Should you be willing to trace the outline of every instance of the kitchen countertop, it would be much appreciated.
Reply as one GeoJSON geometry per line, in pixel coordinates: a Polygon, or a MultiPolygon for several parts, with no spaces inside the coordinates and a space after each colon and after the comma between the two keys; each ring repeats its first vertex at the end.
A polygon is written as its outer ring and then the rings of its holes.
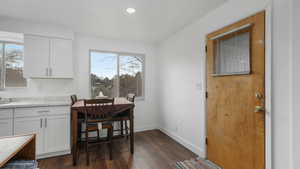
{"type": "Polygon", "coordinates": [[[11,108],[18,108],[35,107],[39,107],[56,106],[70,106],[70,102],[72,102],[68,99],[62,98],[28,98],[26,99],[18,99],[14,100],[8,103],[4,103],[0,104],[0,109],[11,108]]]}

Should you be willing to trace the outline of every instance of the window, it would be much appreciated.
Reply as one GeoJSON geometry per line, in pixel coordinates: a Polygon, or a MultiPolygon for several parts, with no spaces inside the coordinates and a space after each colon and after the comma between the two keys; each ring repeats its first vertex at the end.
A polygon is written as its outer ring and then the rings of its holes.
{"type": "Polygon", "coordinates": [[[245,74],[249,74],[250,72],[250,51],[251,37],[250,39],[251,34],[250,33],[251,29],[252,28],[248,27],[244,29],[231,33],[225,35],[217,38],[214,41],[214,65],[215,63],[214,70],[214,75],[224,75],[245,74]]]}
{"type": "Polygon", "coordinates": [[[107,52],[91,51],[90,54],[90,66],[91,94],[92,98],[101,97],[126,97],[128,93],[132,93],[139,97],[144,97],[144,55],[134,54],[112,53],[107,52]]]}
{"type": "Polygon", "coordinates": [[[24,48],[23,44],[6,42],[0,42],[0,88],[13,87],[24,87],[28,84],[26,80],[23,76],[24,59],[23,56],[24,48]]]}

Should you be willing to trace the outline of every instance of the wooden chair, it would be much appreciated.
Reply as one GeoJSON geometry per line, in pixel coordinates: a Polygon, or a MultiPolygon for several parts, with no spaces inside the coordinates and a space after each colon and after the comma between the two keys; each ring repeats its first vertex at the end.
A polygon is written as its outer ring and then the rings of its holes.
{"type": "MultiPolygon", "coordinates": [[[[77,137],[78,135],[77,141],[80,142],[81,140],[82,128],[82,124],[84,120],[84,114],[82,112],[78,112],[78,116],[77,127],[78,128],[77,133],[77,137]]],[[[75,104],[78,100],[76,95],[75,94],[70,96],[71,100],[71,105],[75,104]]]]}
{"type": "MultiPolygon", "coordinates": [[[[124,129],[125,131],[125,135],[128,140],[129,132],[130,127],[129,129],[128,124],[129,119],[128,114],[125,113],[125,115],[118,116],[117,121],[119,121],[120,127],[122,129],[116,130],[113,131],[119,131],[121,132],[121,136],[124,136],[124,129]],[[125,125],[125,130],[124,127],[124,123],[125,125]]],[[[129,101],[134,103],[135,101],[135,94],[129,93],[128,95],[127,93],[126,99],[129,101]]]]}
{"type": "Polygon", "coordinates": [[[78,101],[77,98],[77,97],[75,94],[70,96],[71,98],[71,105],[72,105],[78,101]]]}
{"type": "Polygon", "coordinates": [[[104,110],[105,105],[110,104],[114,105],[114,99],[94,99],[90,100],[84,100],[84,108],[85,118],[84,122],[86,126],[85,133],[85,137],[84,142],[85,140],[86,161],[87,165],[89,165],[89,146],[93,144],[99,144],[104,143],[108,144],[109,148],[109,157],[111,161],[112,159],[112,144],[113,130],[113,126],[111,121],[108,121],[108,119],[111,119],[110,114],[105,111],[104,110]],[[105,140],[101,139],[100,136],[99,132],[104,129],[107,129],[107,136],[105,140]],[[88,136],[90,132],[94,132],[96,131],[97,133],[97,137],[98,138],[94,139],[88,136]],[[102,123],[102,128],[100,129],[99,130],[98,123],[102,123]]]}
{"type": "Polygon", "coordinates": [[[134,103],[135,101],[135,94],[129,93],[126,98],[127,100],[134,103]]]}
{"type": "MultiPolygon", "coordinates": [[[[81,133],[82,129],[81,125],[82,127],[83,117],[84,117],[82,113],[78,113],[78,118],[77,125],[78,131],[77,129],[77,134],[78,138],[77,136],[77,141],[80,141],[81,133]]],[[[72,96],[71,94],[71,105],[75,104],[78,100],[77,101],[77,97],[74,93],[72,96]]]]}

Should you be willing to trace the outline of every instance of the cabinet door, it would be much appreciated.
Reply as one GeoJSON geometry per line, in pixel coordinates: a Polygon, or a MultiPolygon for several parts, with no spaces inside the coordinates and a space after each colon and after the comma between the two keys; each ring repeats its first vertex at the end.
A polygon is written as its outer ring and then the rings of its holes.
{"type": "Polygon", "coordinates": [[[51,52],[50,61],[51,73],[50,73],[52,78],[72,78],[73,76],[73,67],[72,44],[72,40],[58,39],[51,39],[51,52]]]}
{"type": "Polygon", "coordinates": [[[41,117],[31,117],[29,118],[17,118],[15,119],[14,128],[14,134],[17,135],[27,134],[31,134],[35,133],[36,135],[36,149],[37,155],[44,153],[44,141],[43,122],[43,118],[41,117]]]}
{"type": "Polygon", "coordinates": [[[46,133],[45,140],[45,149],[47,153],[63,151],[70,150],[70,116],[68,115],[57,115],[53,116],[47,116],[45,120],[45,135],[46,133]]]}
{"type": "Polygon", "coordinates": [[[13,135],[13,131],[11,130],[13,130],[13,126],[11,125],[13,125],[12,121],[14,120],[10,119],[0,119],[0,137],[6,136],[10,136],[13,135]]]}
{"type": "Polygon", "coordinates": [[[31,78],[43,78],[47,77],[48,73],[47,69],[49,68],[50,46],[50,41],[48,38],[44,38],[42,37],[25,35],[24,40],[24,77],[31,78]]]}

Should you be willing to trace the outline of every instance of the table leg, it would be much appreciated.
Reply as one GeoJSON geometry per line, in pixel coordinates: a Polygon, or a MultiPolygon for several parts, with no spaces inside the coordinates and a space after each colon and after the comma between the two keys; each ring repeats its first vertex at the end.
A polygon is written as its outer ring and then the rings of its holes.
{"type": "Polygon", "coordinates": [[[78,148],[77,143],[77,130],[78,130],[77,128],[78,114],[76,110],[71,110],[71,125],[72,129],[71,127],[72,133],[71,137],[72,143],[72,150],[71,150],[73,158],[73,165],[75,166],[77,162],[77,146],[78,148]]]}
{"type": "Polygon", "coordinates": [[[134,114],[133,109],[132,107],[130,110],[130,150],[132,155],[134,152],[134,117],[133,112],[134,114]]]}
{"type": "Polygon", "coordinates": [[[123,137],[124,133],[123,135],[123,129],[124,131],[123,126],[123,120],[121,120],[120,123],[121,136],[123,137]]]}

